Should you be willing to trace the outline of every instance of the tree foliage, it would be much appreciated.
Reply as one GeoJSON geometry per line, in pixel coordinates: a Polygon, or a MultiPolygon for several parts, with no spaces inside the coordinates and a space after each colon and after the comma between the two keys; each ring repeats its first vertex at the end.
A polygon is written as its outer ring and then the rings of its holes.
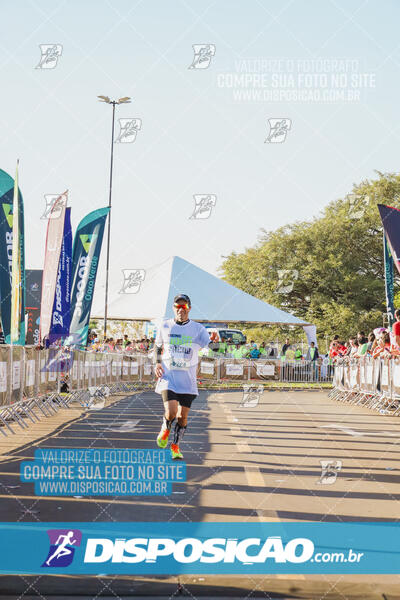
{"type": "MultiPolygon", "coordinates": [[[[255,245],[242,253],[233,252],[221,265],[221,274],[224,279],[244,291],[316,325],[319,334],[331,336],[336,333],[345,338],[361,329],[366,331],[382,325],[385,306],[382,229],[377,204],[382,203],[400,208],[400,174],[390,174],[377,173],[377,179],[364,181],[354,186],[352,192],[344,198],[333,201],[312,221],[296,222],[273,231],[261,230],[261,237],[255,245]]],[[[397,276],[395,282],[395,292],[399,290],[397,276]]]]}

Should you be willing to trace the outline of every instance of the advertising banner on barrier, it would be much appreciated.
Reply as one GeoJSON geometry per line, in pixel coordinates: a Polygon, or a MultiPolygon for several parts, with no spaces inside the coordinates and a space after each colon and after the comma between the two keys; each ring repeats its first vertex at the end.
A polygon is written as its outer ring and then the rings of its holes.
{"type": "Polygon", "coordinates": [[[252,360],[250,363],[250,379],[275,380],[279,379],[280,361],[272,360],[267,361],[261,360],[252,360]]]}
{"type": "Polygon", "coordinates": [[[216,379],[217,375],[217,360],[212,358],[201,357],[198,364],[197,372],[197,376],[200,380],[205,379],[216,379]]]}
{"type": "Polygon", "coordinates": [[[154,368],[153,361],[149,358],[146,356],[142,356],[140,357],[141,373],[141,379],[144,381],[153,381],[154,377],[154,368]]]}
{"type": "Polygon", "coordinates": [[[25,356],[23,346],[10,346],[10,351],[11,359],[8,364],[9,370],[8,380],[11,387],[10,394],[10,402],[13,403],[21,400],[23,396],[24,376],[25,376],[24,369],[24,360],[25,356]]]}
{"type": "Polygon", "coordinates": [[[80,222],[76,231],[73,244],[71,308],[70,343],[79,346],[84,346],[87,339],[90,315],[101,248],[102,244],[105,222],[110,209],[106,207],[91,212],[80,222]]]}
{"type": "Polygon", "coordinates": [[[392,368],[392,375],[393,389],[393,393],[399,396],[400,396],[400,359],[396,359],[393,361],[392,368]]]}
{"type": "Polygon", "coordinates": [[[39,372],[38,364],[40,356],[40,354],[35,348],[31,348],[25,347],[25,375],[24,392],[25,396],[29,398],[33,398],[37,393],[37,379],[39,372]]]}
{"type": "Polygon", "coordinates": [[[129,372],[130,380],[138,380],[139,378],[139,358],[135,356],[131,356],[130,359],[129,372]]]}
{"type": "Polygon", "coordinates": [[[10,372],[9,363],[11,362],[11,358],[10,353],[8,348],[0,344],[0,406],[4,406],[10,402],[10,372]]]}
{"type": "Polygon", "coordinates": [[[248,363],[246,360],[230,358],[220,359],[220,378],[230,380],[243,380],[248,378],[248,363]]]}

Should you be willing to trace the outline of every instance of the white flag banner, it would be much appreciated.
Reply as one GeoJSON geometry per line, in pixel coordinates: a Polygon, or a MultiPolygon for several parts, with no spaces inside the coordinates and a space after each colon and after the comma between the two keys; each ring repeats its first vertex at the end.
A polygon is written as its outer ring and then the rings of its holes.
{"type": "Polygon", "coordinates": [[[43,273],[41,302],[40,323],[40,340],[49,335],[54,300],[57,280],[58,268],[63,238],[65,216],[65,212],[67,201],[67,191],[57,198],[53,205],[47,227],[47,233],[45,251],[45,257],[43,273]],[[52,218],[52,214],[59,211],[61,214],[56,218],[52,218]]]}
{"type": "Polygon", "coordinates": [[[313,343],[314,341],[315,347],[318,347],[317,343],[316,330],[316,326],[314,325],[306,325],[308,326],[303,326],[303,329],[307,337],[308,345],[310,346],[312,341],[313,343]]]}

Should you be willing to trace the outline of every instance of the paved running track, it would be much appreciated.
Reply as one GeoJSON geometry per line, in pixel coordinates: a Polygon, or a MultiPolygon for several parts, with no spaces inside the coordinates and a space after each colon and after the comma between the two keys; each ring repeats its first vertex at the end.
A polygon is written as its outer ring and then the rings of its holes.
{"type": "MultiPolygon", "coordinates": [[[[146,390],[123,398],[100,411],[86,413],[42,438],[11,451],[7,460],[0,463],[0,521],[50,521],[224,521],[256,522],[260,521],[375,521],[398,520],[400,512],[400,418],[380,415],[367,409],[333,401],[323,391],[265,391],[254,408],[243,408],[241,392],[202,392],[192,407],[188,429],[181,447],[187,467],[187,482],[173,485],[173,495],[166,497],[43,498],[35,496],[33,484],[19,482],[20,460],[32,460],[35,448],[156,448],[155,440],[160,427],[162,410],[160,396],[146,390]],[[342,461],[342,468],[333,484],[321,484],[321,460],[342,461]]],[[[178,593],[178,579],[184,595],[203,596],[247,597],[250,590],[254,590],[254,597],[279,597],[326,598],[346,597],[367,599],[400,597],[400,577],[390,576],[281,576],[255,578],[203,576],[177,578],[99,577],[0,576],[0,592],[24,594],[24,600],[39,593],[46,597],[52,595],[84,594],[88,597],[143,594],[167,597],[178,593]]]]}

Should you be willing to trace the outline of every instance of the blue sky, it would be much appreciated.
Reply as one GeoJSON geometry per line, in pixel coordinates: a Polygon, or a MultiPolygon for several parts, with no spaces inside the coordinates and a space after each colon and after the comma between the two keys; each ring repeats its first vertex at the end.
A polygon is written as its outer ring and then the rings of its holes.
{"type": "MultiPolygon", "coordinates": [[[[351,191],[352,184],[374,176],[374,171],[398,171],[400,43],[398,37],[399,3],[390,1],[295,0],[291,2],[260,0],[220,0],[197,2],[192,0],[92,1],[27,1],[22,4],[3,0],[0,51],[1,102],[0,127],[0,167],[13,174],[17,156],[20,160],[20,185],[25,201],[27,268],[42,268],[46,223],[42,218],[46,194],[60,193],[69,188],[73,227],[91,210],[108,204],[108,193],[111,108],[97,101],[97,94],[133,97],[133,104],[117,107],[117,118],[140,118],[143,124],[134,143],[116,144],[112,218],[110,295],[115,297],[122,285],[122,269],[146,269],[176,254],[215,274],[225,255],[254,245],[261,228],[269,230],[293,221],[312,218],[330,201],[351,191]],[[266,92],[271,91],[272,75],[282,76],[281,90],[290,91],[289,74],[299,86],[299,76],[306,68],[314,77],[319,60],[326,60],[323,72],[329,79],[341,60],[351,64],[344,93],[358,91],[359,100],[296,101],[293,97],[275,100],[241,96],[240,84],[230,88],[220,84],[245,71],[264,76],[266,92]],[[188,219],[193,211],[195,194],[216,194],[217,200],[208,219],[188,219]],[[40,44],[62,44],[62,52],[55,69],[35,69],[40,60],[40,44]],[[188,69],[193,59],[193,44],[215,44],[215,53],[207,69],[188,69]],[[291,126],[283,143],[264,143],[269,133],[268,118],[290,118],[291,126]],[[351,78],[364,81],[365,87],[351,88],[351,78]]],[[[101,297],[104,283],[104,264],[100,264],[96,294],[101,297]]],[[[325,92],[321,78],[310,88],[314,97],[325,92]]],[[[247,90],[255,90],[251,81],[247,90]]]]}

